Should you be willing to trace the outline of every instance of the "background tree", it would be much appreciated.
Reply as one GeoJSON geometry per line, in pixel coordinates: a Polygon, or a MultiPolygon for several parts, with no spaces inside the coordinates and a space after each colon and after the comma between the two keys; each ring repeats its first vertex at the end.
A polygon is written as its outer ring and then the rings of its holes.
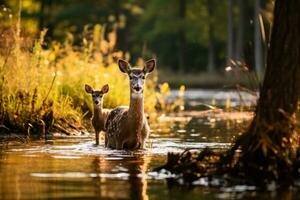
{"type": "Polygon", "coordinates": [[[238,22],[237,37],[236,47],[235,49],[236,51],[235,56],[236,54],[236,59],[242,61],[244,60],[244,38],[245,20],[245,7],[246,1],[242,0],[238,0],[239,13],[238,22]]]}
{"type": "Polygon", "coordinates": [[[186,10],[187,4],[186,0],[179,0],[179,26],[178,30],[179,38],[179,66],[180,72],[184,72],[185,63],[186,57],[185,55],[186,51],[186,40],[185,25],[184,27],[186,16],[186,10]]]}
{"type": "Polygon", "coordinates": [[[215,26],[213,19],[214,21],[213,10],[215,5],[213,0],[207,0],[206,2],[208,14],[208,43],[209,43],[208,64],[207,71],[210,73],[214,73],[215,71],[215,47],[214,24],[215,26]]]}
{"type": "Polygon", "coordinates": [[[208,177],[208,180],[215,180],[211,177],[223,178],[224,182],[235,185],[242,184],[256,185],[263,189],[274,183],[278,186],[293,186],[300,176],[300,141],[299,124],[297,129],[296,118],[298,103],[300,95],[300,14],[298,11],[300,8],[300,1],[296,0],[292,0],[287,3],[285,0],[276,0],[274,14],[274,19],[270,43],[267,56],[267,65],[265,77],[260,93],[260,97],[257,104],[254,117],[247,131],[237,139],[232,148],[227,153],[212,150],[207,148],[198,153],[187,151],[179,154],[169,153],[166,165],[157,168],[157,170],[166,169],[178,175],[174,178],[190,185],[200,178],[208,177]]]}
{"type": "Polygon", "coordinates": [[[255,70],[260,80],[263,74],[263,70],[264,66],[263,61],[263,57],[262,52],[263,54],[262,47],[262,37],[261,35],[262,33],[260,20],[261,14],[261,0],[255,0],[254,19],[254,40],[255,64],[255,70]]]}
{"type": "Polygon", "coordinates": [[[248,175],[256,180],[275,180],[284,181],[281,183],[286,183],[286,179],[290,179],[295,171],[293,165],[298,158],[297,150],[299,150],[299,134],[295,131],[297,106],[300,94],[300,14],[298,11],[300,8],[300,2],[297,0],[292,0],[288,2],[281,0],[276,0],[274,14],[274,19],[270,45],[267,57],[267,65],[265,77],[256,109],[254,118],[248,130],[237,142],[236,146],[241,146],[242,150],[239,166],[248,175]]]}
{"type": "MultiPolygon", "coordinates": [[[[259,0],[255,1],[245,0],[224,0],[220,1],[210,0],[163,0],[118,0],[114,1],[104,0],[66,0],[62,1],[56,0],[25,0],[22,6],[22,26],[27,33],[38,35],[41,29],[47,28],[47,42],[63,40],[68,32],[73,34],[75,44],[79,45],[82,40],[81,36],[85,26],[91,27],[100,23],[106,31],[117,30],[117,49],[129,51],[133,61],[142,56],[146,58],[156,56],[159,61],[160,69],[168,69],[173,72],[224,72],[224,67],[229,59],[243,60],[244,54],[249,66],[263,66],[264,64],[256,65],[254,61],[255,48],[263,43],[254,37],[254,30],[256,26],[256,38],[261,33],[254,18],[254,12],[255,2],[261,1],[260,7],[257,12],[264,11],[265,3],[272,0],[259,0]],[[243,52],[248,49],[247,53],[243,52]]],[[[18,11],[16,1],[0,0],[0,4],[3,4],[12,9],[14,14],[18,11]]],[[[264,53],[256,53],[263,58],[264,53]]]]}
{"type": "Polygon", "coordinates": [[[233,25],[233,0],[228,0],[227,5],[227,39],[227,65],[231,65],[231,61],[230,60],[235,58],[234,53],[234,48],[233,50],[234,44],[234,39],[233,41],[234,35],[233,37],[234,32],[233,25]]]}

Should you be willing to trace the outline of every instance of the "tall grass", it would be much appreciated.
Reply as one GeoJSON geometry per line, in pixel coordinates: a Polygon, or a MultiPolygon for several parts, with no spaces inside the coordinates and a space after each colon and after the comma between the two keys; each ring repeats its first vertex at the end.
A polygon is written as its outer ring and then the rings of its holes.
{"type": "MultiPolygon", "coordinates": [[[[91,84],[96,88],[101,88],[104,84],[108,83],[110,87],[109,93],[105,96],[104,103],[104,107],[111,108],[121,105],[128,105],[129,101],[129,89],[128,78],[120,72],[116,63],[116,58],[121,58],[130,59],[130,54],[115,50],[116,40],[116,31],[107,32],[103,26],[99,25],[92,27],[86,26],[82,35],[82,40],[81,45],[77,46],[73,45],[73,35],[69,34],[62,43],[54,42],[45,45],[44,38],[46,30],[42,31],[37,39],[33,40],[21,33],[20,28],[20,22],[6,27],[0,27],[2,44],[0,47],[0,87],[1,91],[0,100],[0,124],[6,128],[29,133],[45,133],[51,128],[55,128],[59,130],[65,130],[66,127],[76,128],[81,126],[82,121],[86,113],[91,110],[91,100],[89,95],[85,93],[83,87],[85,83],[91,84]],[[48,49],[43,47],[47,45],[48,49]]],[[[157,85],[157,72],[147,78],[145,94],[145,111],[152,113],[156,111],[155,107],[158,102],[165,101],[164,97],[164,93],[154,90],[160,86],[157,85]]],[[[138,64],[142,64],[141,59],[138,64]]],[[[182,102],[177,100],[175,103],[182,102]]]]}

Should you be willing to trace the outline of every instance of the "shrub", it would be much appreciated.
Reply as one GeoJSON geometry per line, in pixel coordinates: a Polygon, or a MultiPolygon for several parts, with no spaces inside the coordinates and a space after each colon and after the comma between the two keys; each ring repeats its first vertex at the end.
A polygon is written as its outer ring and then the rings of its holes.
{"type": "MultiPolygon", "coordinates": [[[[91,84],[94,88],[99,88],[108,83],[111,89],[104,99],[104,106],[110,108],[120,105],[128,105],[129,99],[129,89],[127,77],[120,72],[116,63],[116,58],[124,58],[128,60],[130,56],[127,53],[114,50],[116,42],[116,31],[114,30],[105,34],[105,29],[102,25],[97,25],[93,27],[85,27],[82,39],[82,45],[76,47],[73,43],[73,37],[70,33],[63,43],[53,42],[45,50],[44,38],[46,31],[42,31],[38,39],[31,41],[30,38],[20,34],[19,25],[6,28],[2,28],[3,32],[1,41],[5,41],[5,45],[1,46],[0,65],[0,86],[1,90],[0,103],[0,116],[1,124],[9,128],[17,131],[30,133],[34,132],[43,134],[47,132],[49,128],[54,128],[60,131],[67,132],[66,128],[78,129],[81,125],[83,117],[91,108],[91,99],[89,95],[85,93],[83,87],[85,83],[91,84]]],[[[145,111],[154,113],[156,102],[165,104],[166,99],[161,87],[160,92],[155,92],[155,88],[158,88],[156,72],[147,81],[145,93],[145,111]]],[[[171,111],[170,106],[165,106],[167,111],[171,111]]],[[[141,59],[138,64],[142,64],[141,59]]]]}

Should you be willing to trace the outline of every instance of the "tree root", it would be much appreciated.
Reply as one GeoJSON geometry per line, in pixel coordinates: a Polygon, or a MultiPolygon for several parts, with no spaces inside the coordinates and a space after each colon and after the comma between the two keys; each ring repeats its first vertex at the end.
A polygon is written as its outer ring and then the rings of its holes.
{"type": "Polygon", "coordinates": [[[169,152],[166,164],[155,169],[157,171],[164,169],[176,175],[175,180],[183,180],[183,184],[188,185],[192,185],[194,181],[204,177],[208,178],[209,181],[214,177],[219,178],[221,177],[229,185],[244,184],[254,185],[262,189],[266,189],[267,184],[275,182],[278,187],[285,187],[294,185],[296,179],[300,179],[300,149],[298,149],[296,156],[289,156],[292,154],[285,153],[286,149],[282,148],[278,150],[274,148],[274,144],[265,146],[262,141],[265,138],[262,138],[257,135],[247,132],[239,137],[231,148],[227,151],[213,150],[206,148],[201,151],[195,151],[188,149],[179,154],[169,152]],[[265,148],[267,148],[267,154],[265,149],[265,148]]]}

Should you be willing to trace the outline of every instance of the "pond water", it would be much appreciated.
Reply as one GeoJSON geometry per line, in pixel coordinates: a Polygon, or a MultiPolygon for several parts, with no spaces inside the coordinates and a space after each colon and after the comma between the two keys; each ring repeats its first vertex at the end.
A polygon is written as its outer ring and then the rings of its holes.
{"type": "Polygon", "coordinates": [[[0,199],[146,199],[266,199],[296,199],[297,195],[295,191],[287,191],[279,193],[272,192],[261,194],[249,187],[244,186],[213,188],[202,186],[191,188],[170,185],[165,175],[152,172],[153,168],[164,164],[168,152],[180,152],[187,148],[202,148],[206,147],[217,148],[228,148],[233,139],[246,127],[249,121],[249,113],[229,119],[216,114],[204,115],[195,114],[199,104],[210,102],[213,98],[217,99],[220,106],[224,105],[228,98],[235,99],[231,95],[237,95],[228,91],[217,91],[200,90],[187,92],[187,101],[188,107],[194,114],[190,116],[186,111],[184,115],[173,117],[160,117],[159,123],[151,124],[152,131],[147,150],[135,151],[117,151],[103,148],[103,144],[99,147],[94,146],[93,135],[85,135],[73,137],[67,136],[54,137],[53,139],[45,141],[33,141],[29,144],[17,142],[6,142],[0,144],[0,199]],[[196,94],[207,94],[204,98],[196,94]]]}

